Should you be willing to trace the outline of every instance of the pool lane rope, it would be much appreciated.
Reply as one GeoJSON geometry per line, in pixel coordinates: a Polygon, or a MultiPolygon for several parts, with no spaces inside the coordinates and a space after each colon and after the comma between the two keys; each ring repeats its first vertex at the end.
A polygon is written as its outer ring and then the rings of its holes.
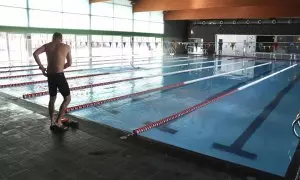
{"type": "MultiPolygon", "coordinates": [[[[127,58],[110,59],[97,59],[97,56],[94,56],[94,59],[96,60],[90,61],[92,62],[88,61],[74,62],[74,64],[78,64],[83,63],[81,64],[88,63],[92,63],[93,65],[93,62],[99,63],[100,62],[106,62],[120,60],[131,60],[131,57],[127,58]]],[[[158,58],[150,57],[138,57],[133,59],[144,59],[146,60],[141,60],[141,62],[146,61],[150,61],[148,60],[149,58],[154,59],[160,59],[160,58],[167,62],[169,61],[169,62],[173,61],[177,59],[186,59],[191,57],[180,57],[172,58],[172,60],[166,59],[162,59],[165,57],[156,57],[158,58]]],[[[0,69],[8,69],[15,68],[32,67],[36,67],[39,65],[33,64],[27,64],[29,65],[25,65],[9,66],[0,66],[0,69]]],[[[99,56],[102,57],[110,57],[108,56],[99,56]]],[[[79,58],[77,59],[81,59],[83,58],[79,58]]]]}
{"type": "Polygon", "coordinates": [[[217,96],[214,96],[200,103],[186,109],[154,122],[152,122],[146,125],[139,128],[133,130],[132,133],[125,136],[122,136],[121,139],[126,139],[131,136],[137,135],[144,132],[157,127],[165,124],[175,120],[188,114],[196,110],[206,106],[221,99],[234,93],[245,89],[261,82],[278,74],[288,70],[298,65],[296,64],[291,66],[290,66],[281,70],[264,77],[247,84],[234,89],[226,92],[217,96]]]}
{"type": "MultiPolygon", "coordinates": [[[[197,62],[192,63],[178,64],[174,65],[162,66],[150,68],[137,69],[126,71],[124,71],[124,73],[129,72],[135,71],[150,70],[162,68],[170,68],[184,66],[199,64],[207,63],[211,62],[215,62],[216,60],[215,61],[197,62]]],[[[0,77],[0,79],[4,79],[17,78],[27,77],[36,76],[40,76],[43,74],[41,73],[32,73],[34,74],[17,75],[10,76],[6,76],[0,77]]],[[[96,68],[75,70],[64,71],[67,72],[72,72],[88,70],[88,71],[91,70],[96,70],[103,69],[103,67],[99,68],[96,68]]],[[[218,60],[221,61],[223,60],[218,60]]]]}
{"type": "MultiPolygon", "coordinates": [[[[65,79],[72,79],[83,78],[97,76],[104,75],[108,75],[117,74],[133,72],[139,71],[150,70],[163,68],[161,67],[152,67],[154,68],[140,69],[128,70],[120,72],[110,72],[95,74],[91,74],[80,76],[70,77],[65,79]]],[[[47,80],[42,80],[40,81],[33,81],[29,82],[19,83],[8,84],[0,85],[0,88],[14,87],[25,86],[35,84],[43,83],[47,83],[47,80]]],[[[178,67],[191,65],[202,64],[213,62],[217,62],[216,61],[205,61],[207,62],[198,62],[186,64],[173,65],[167,66],[163,66],[164,69],[165,68],[178,67]]],[[[27,75],[23,76],[21,77],[27,77],[25,76],[27,75]]],[[[221,62],[222,60],[221,61],[217,61],[218,62],[221,62]]]]}
{"type": "MultiPolygon", "coordinates": [[[[43,83],[47,83],[49,81],[45,80],[41,80],[39,81],[26,82],[22,83],[8,84],[0,85],[0,88],[14,87],[25,86],[35,84],[43,83]]],[[[65,78],[69,80],[74,79],[84,78],[98,76],[107,75],[111,73],[100,73],[96,74],[90,74],[81,76],[77,76],[65,78]]]]}
{"type": "MultiPolygon", "coordinates": [[[[164,62],[160,60],[154,60],[154,62],[152,63],[142,63],[143,62],[147,62],[147,60],[142,60],[138,61],[134,61],[135,65],[148,65],[159,64],[159,62],[164,62]],[[140,63],[136,63],[136,62],[140,62],[140,63]]],[[[6,73],[17,72],[39,70],[38,68],[33,68],[29,69],[24,69],[12,70],[0,71],[0,75],[2,73],[6,73]]],[[[93,64],[91,65],[98,66],[110,64],[112,65],[116,64],[119,64],[126,63],[123,61],[114,61],[116,62],[102,63],[93,64]]],[[[72,72],[86,70],[92,70],[101,69],[99,68],[88,68],[86,69],[82,69],[68,70],[64,72],[72,72]]],[[[169,62],[181,62],[192,61],[190,60],[185,59],[183,60],[178,60],[166,61],[169,62]]],[[[83,66],[91,66],[89,65],[80,65],[83,66]]],[[[102,66],[101,68],[103,68],[102,66]]]]}
{"type": "MultiPolygon", "coordinates": [[[[114,84],[124,82],[138,80],[144,79],[157,77],[162,76],[167,76],[179,74],[184,73],[201,70],[206,69],[214,68],[216,67],[233,65],[242,63],[244,62],[236,62],[234,63],[229,63],[215,66],[211,66],[198,68],[190,69],[179,71],[171,72],[167,73],[163,73],[154,75],[150,75],[141,77],[130,78],[112,81],[99,83],[95,84],[91,84],[87,85],[74,87],[70,88],[70,91],[80,90],[89,88],[102,86],[114,84]]],[[[41,96],[48,95],[49,93],[49,91],[42,91],[44,92],[40,92],[25,94],[23,95],[23,99],[26,99],[41,96]]]]}
{"type": "Polygon", "coordinates": [[[200,78],[188,81],[178,83],[166,86],[156,88],[143,91],[135,93],[124,95],[116,97],[98,101],[93,102],[75,106],[67,108],[66,111],[66,113],[90,107],[102,105],[106,103],[114,102],[117,101],[133,97],[143,95],[149,93],[153,93],[151,92],[166,90],[181,87],[194,83],[209,79],[210,79],[226,75],[254,68],[271,64],[271,62],[267,62],[269,63],[266,63],[258,65],[240,69],[228,72],[218,74],[210,76],[200,78]]]}

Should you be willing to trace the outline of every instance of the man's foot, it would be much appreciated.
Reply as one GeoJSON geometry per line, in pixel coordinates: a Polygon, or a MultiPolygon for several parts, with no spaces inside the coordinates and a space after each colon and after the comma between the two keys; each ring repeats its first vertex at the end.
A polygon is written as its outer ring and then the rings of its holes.
{"type": "Polygon", "coordinates": [[[68,127],[67,127],[63,125],[59,126],[56,124],[55,125],[51,125],[50,128],[52,131],[60,132],[64,132],[68,131],[68,127]]]}
{"type": "Polygon", "coordinates": [[[78,128],[79,127],[79,123],[76,121],[71,120],[67,118],[62,118],[64,119],[61,119],[62,124],[65,126],[74,128],[78,128]]]}

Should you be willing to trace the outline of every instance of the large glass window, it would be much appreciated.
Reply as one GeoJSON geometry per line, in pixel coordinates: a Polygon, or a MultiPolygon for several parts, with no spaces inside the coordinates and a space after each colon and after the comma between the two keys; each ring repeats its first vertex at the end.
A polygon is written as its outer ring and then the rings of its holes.
{"type": "Polygon", "coordinates": [[[113,8],[113,4],[107,3],[103,3],[99,2],[101,3],[92,3],[91,6],[91,11],[92,15],[96,15],[109,17],[113,17],[113,12],[114,14],[113,8]]]}
{"type": "Polygon", "coordinates": [[[150,13],[148,12],[136,12],[138,13],[134,13],[134,19],[136,20],[149,21],[150,19],[150,13]]]}
{"type": "Polygon", "coordinates": [[[124,18],[128,19],[132,19],[132,7],[119,5],[114,5],[114,17],[124,18]]]}
{"type": "Polygon", "coordinates": [[[88,15],[84,15],[74,14],[63,13],[63,28],[72,29],[89,29],[89,17],[88,15]]]}
{"type": "Polygon", "coordinates": [[[158,22],[163,23],[164,21],[164,19],[163,12],[157,11],[153,12],[151,12],[150,21],[153,22],[158,22]]]}
{"type": "Polygon", "coordinates": [[[90,27],[94,30],[107,30],[111,31],[113,30],[113,26],[114,22],[113,18],[108,17],[92,16],[91,22],[91,26],[93,27],[90,27]]]}
{"type": "Polygon", "coordinates": [[[26,8],[27,4],[26,0],[0,0],[0,5],[10,6],[15,7],[21,7],[26,8]]]}
{"type": "Polygon", "coordinates": [[[132,6],[130,1],[128,0],[112,0],[111,2],[115,4],[127,6],[132,6]]]}
{"type": "Polygon", "coordinates": [[[29,8],[34,9],[44,10],[57,11],[62,11],[62,0],[28,0],[29,2],[29,8]]]}
{"type": "Polygon", "coordinates": [[[26,9],[16,8],[6,7],[0,6],[0,17],[1,15],[0,21],[0,25],[9,26],[27,26],[27,14],[26,9]]]}
{"type": "MultiPolygon", "coordinates": [[[[54,28],[62,28],[62,13],[45,11],[34,10],[30,10],[30,26],[33,27],[37,27],[54,28]]],[[[75,19],[74,20],[75,22],[75,19]]]]}
{"type": "Polygon", "coordinates": [[[9,46],[10,56],[10,60],[19,61],[23,62],[22,61],[24,58],[25,60],[27,53],[26,55],[25,42],[24,34],[8,34],[9,46]]]}
{"type": "Polygon", "coordinates": [[[75,56],[78,57],[89,57],[88,35],[76,35],[76,51],[75,56]]]}
{"type": "Polygon", "coordinates": [[[0,32],[0,62],[3,61],[7,61],[8,59],[7,43],[7,37],[6,33],[0,32]]]}
{"type": "Polygon", "coordinates": [[[63,0],[63,12],[77,13],[82,14],[89,14],[89,0],[63,0]]]}
{"type": "Polygon", "coordinates": [[[132,30],[132,20],[127,19],[123,19],[115,18],[114,21],[114,31],[124,31],[131,32],[132,30]]]}
{"type": "Polygon", "coordinates": [[[150,26],[149,28],[150,23],[146,21],[134,21],[134,32],[140,32],[149,33],[149,30],[150,26]]]}
{"type": "Polygon", "coordinates": [[[151,22],[150,25],[151,29],[150,27],[150,33],[156,33],[163,34],[164,32],[164,24],[162,23],[155,23],[151,22]]]}

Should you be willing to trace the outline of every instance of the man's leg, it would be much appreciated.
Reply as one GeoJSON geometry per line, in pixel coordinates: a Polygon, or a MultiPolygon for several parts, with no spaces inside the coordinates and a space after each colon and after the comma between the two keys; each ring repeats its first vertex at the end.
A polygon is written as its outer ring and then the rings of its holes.
{"type": "Polygon", "coordinates": [[[65,97],[64,96],[64,100],[61,105],[60,108],[56,121],[56,123],[59,125],[57,126],[61,126],[63,125],[61,121],[65,114],[65,111],[71,100],[71,96],[69,95],[65,97]]]}
{"type": "Polygon", "coordinates": [[[55,121],[54,112],[55,106],[56,96],[50,96],[49,105],[48,106],[51,123],[51,127],[54,123],[55,125],[55,121]]]}
{"type": "Polygon", "coordinates": [[[62,121],[61,121],[65,114],[65,111],[71,100],[71,98],[69,86],[64,75],[64,73],[60,73],[57,78],[58,82],[58,88],[60,92],[64,98],[64,100],[61,105],[60,108],[56,121],[56,122],[58,125],[59,126],[63,126],[62,121]]]}
{"type": "Polygon", "coordinates": [[[54,116],[55,104],[57,92],[57,85],[55,80],[55,76],[51,75],[49,75],[48,78],[48,86],[49,90],[50,98],[48,106],[49,113],[51,122],[51,126],[54,125],[55,125],[55,118],[54,116]]]}

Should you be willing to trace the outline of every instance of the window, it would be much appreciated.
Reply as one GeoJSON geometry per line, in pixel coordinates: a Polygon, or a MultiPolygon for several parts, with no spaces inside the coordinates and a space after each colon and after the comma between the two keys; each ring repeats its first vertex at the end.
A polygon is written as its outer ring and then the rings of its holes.
{"type": "Polygon", "coordinates": [[[150,13],[148,12],[137,12],[139,13],[134,13],[134,19],[136,20],[149,21],[150,19],[150,13]]]}
{"type": "Polygon", "coordinates": [[[132,30],[132,20],[126,19],[121,19],[115,18],[114,21],[114,31],[124,31],[131,32],[132,30]]]}
{"type": "Polygon", "coordinates": [[[128,6],[132,6],[130,1],[128,0],[112,0],[112,3],[120,5],[128,6]]]}
{"type": "Polygon", "coordinates": [[[30,10],[30,26],[33,27],[37,27],[54,28],[62,28],[62,13],[54,12],[43,11],[35,10],[30,10]]]}
{"type": "Polygon", "coordinates": [[[63,0],[63,12],[77,13],[82,14],[89,14],[89,0],[63,0]]]}
{"type": "Polygon", "coordinates": [[[103,37],[102,35],[103,41],[104,42],[112,42],[113,40],[113,36],[105,35],[103,37]]]}
{"type": "Polygon", "coordinates": [[[109,17],[113,17],[113,4],[107,3],[92,3],[91,6],[91,11],[92,15],[96,15],[109,17]]]}
{"type": "Polygon", "coordinates": [[[91,23],[92,28],[91,26],[91,28],[95,30],[106,30],[111,31],[113,30],[113,26],[114,22],[113,18],[108,17],[92,16],[91,23]]]}
{"type": "Polygon", "coordinates": [[[10,6],[15,7],[21,7],[26,8],[27,6],[26,0],[0,0],[0,5],[10,6]]]}
{"type": "Polygon", "coordinates": [[[134,21],[134,32],[140,32],[149,33],[149,22],[145,21],[134,21]]]}
{"type": "Polygon", "coordinates": [[[150,21],[153,22],[159,22],[163,23],[164,21],[164,17],[163,12],[157,11],[155,12],[151,12],[151,14],[150,21]]]}
{"type": "Polygon", "coordinates": [[[62,11],[62,0],[28,0],[29,2],[29,8],[34,9],[44,10],[55,11],[62,11]]]}
{"type": "Polygon", "coordinates": [[[122,36],[113,36],[112,39],[113,37],[113,42],[121,42],[122,40],[122,36]]]}
{"type": "Polygon", "coordinates": [[[0,16],[3,18],[0,18],[0,25],[13,26],[27,26],[27,14],[26,9],[16,8],[6,7],[0,6],[0,16]]]}
{"type": "Polygon", "coordinates": [[[63,13],[63,28],[72,29],[89,29],[89,15],[85,15],[73,14],[63,13]]]}
{"type": "Polygon", "coordinates": [[[125,6],[119,5],[114,5],[114,17],[124,18],[128,19],[132,19],[132,7],[125,6]]]}
{"type": "Polygon", "coordinates": [[[152,23],[151,21],[150,25],[151,29],[150,27],[150,33],[154,33],[163,34],[164,32],[164,24],[162,23],[152,23]]]}

